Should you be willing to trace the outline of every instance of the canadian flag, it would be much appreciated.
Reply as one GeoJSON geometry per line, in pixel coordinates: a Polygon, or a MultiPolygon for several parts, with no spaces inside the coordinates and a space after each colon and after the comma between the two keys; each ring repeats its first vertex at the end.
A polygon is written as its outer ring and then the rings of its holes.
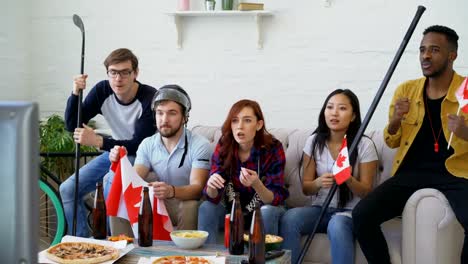
{"type": "MultiPolygon", "coordinates": [[[[135,237],[138,238],[138,216],[143,186],[149,185],[138,175],[128,159],[125,148],[120,148],[120,158],[118,162],[112,162],[111,169],[115,174],[114,179],[106,201],[107,216],[117,216],[129,220],[135,237]]],[[[158,240],[171,240],[170,233],[173,229],[171,221],[163,201],[159,199],[154,199],[154,195],[153,188],[149,187],[149,194],[153,210],[153,239],[158,240]],[[154,205],[156,200],[156,207],[154,205]]]]}
{"type": "Polygon", "coordinates": [[[337,158],[333,166],[332,171],[333,174],[336,182],[339,186],[351,177],[351,170],[350,166],[349,161],[346,135],[343,139],[341,147],[337,158]]]}
{"type": "Polygon", "coordinates": [[[459,103],[459,107],[463,112],[468,113],[468,76],[460,86],[458,90],[457,90],[455,94],[457,99],[459,103]]]}

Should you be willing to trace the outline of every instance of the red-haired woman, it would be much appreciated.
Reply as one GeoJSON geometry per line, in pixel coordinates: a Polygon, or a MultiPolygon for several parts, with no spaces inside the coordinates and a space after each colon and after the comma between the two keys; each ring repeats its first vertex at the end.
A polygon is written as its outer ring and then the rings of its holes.
{"type": "Polygon", "coordinates": [[[265,233],[277,234],[279,219],[284,210],[281,206],[289,194],[284,185],[285,154],[281,143],[267,132],[262,111],[258,103],[251,100],[240,100],[232,106],[222,128],[222,135],[212,155],[210,177],[203,191],[207,201],[203,202],[199,208],[198,225],[199,230],[209,231],[208,243],[216,243],[216,235],[226,212],[230,212],[235,191],[240,194],[240,200],[245,218],[245,228],[249,227],[253,210],[256,203],[260,202],[264,223],[265,233]]]}

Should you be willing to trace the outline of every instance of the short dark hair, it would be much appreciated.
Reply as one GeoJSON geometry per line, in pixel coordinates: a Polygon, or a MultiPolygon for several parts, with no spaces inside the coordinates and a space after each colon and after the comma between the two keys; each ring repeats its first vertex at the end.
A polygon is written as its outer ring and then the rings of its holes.
{"type": "Polygon", "coordinates": [[[137,57],[133,54],[131,50],[124,48],[120,48],[111,52],[104,61],[104,65],[107,71],[109,66],[127,61],[130,61],[132,65],[132,70],[135,70],[134,71],[138,69],[138,61],[137,57]]]}
{"type": "Polygon", "coordinates": [[[432,32],[442,34],[446,37],[448,42],[452,45],[455,51],[457,51],[458,47],[458,41],[459,37],[456,32],[452,29],[448,27],[440,25],[434,25],[429,27],[424,30],[423,35],[425,35],[432,32]]]}

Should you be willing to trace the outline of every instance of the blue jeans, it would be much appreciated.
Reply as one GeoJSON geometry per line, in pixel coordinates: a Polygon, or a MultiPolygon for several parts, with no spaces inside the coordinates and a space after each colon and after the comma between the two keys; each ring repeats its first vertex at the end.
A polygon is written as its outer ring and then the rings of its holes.
{"type": "Polygon", "coordinates": [[[209,235],[207,239],[207,243],[212,244],[217,243],[217,236],[220,229],[220,223],[223,223],[222,230],[224,230],[224,219],[226,212],[225,207],[221,203],[215,204],[209,201],[204,201],[200,206],[198,212],[198,230],[208,231],[209,235]]]}
{"type": "MultiPolygon", "coordinates": [[[[336,264],[341,263],[354,263],[354,259],[355,245],[354,240],[352,218],[348,216],[336,214],[347,210],[332,208],[329,207],[318,227],[318,232],[323,233],[327,233],[330,241],[331,249],[332,263],[336,264]]],[[[292,263],[296,263],[299,257],[301,250],[301,237],[312,232],[320,214],[321,208],[320,206],[303,207],[293,208],[285,212],[280,221],[280,234],[284,239],[282,247],[292,251],[292,263]]]]}
{"type": "MultiPolygon", "coordinates": [[[[90,231],[87,222],[87,211],[84,204],[83,197],[90,192],[96,190],[96,183],[102,180],[104,176],[108,173],[111,163],[109,159],[109,152],[104,152],[104,153],[90,161],[80,169],[79,176],[78,205],[76,219],[76,236],[85,237],[90,237],[90,231]]],[[[75,173],[60,185],[60,193],[63,205],[68,228],[67,233],[72,235],[73,221],[73,213],[75,186],[75,173]]]]}
{"type": "Polygon", "coordinates": [[[265,205],[261,207],[261,211],[263,219],[263,222],[265,234],[269,234],[278,235],[278,231],[280,223],[280,220],[282,216],[286,211],[287,210],[282,207],[278,206],[266,205],[265,205]]]}
{"type": "MultiPolygon", "coordinates": [[[[207,231],[209,234],[207,242],[212,244],[217,243],[217,235],[220,230],[224,230],[224,218],[226,213],[225,207],[221,203],[215,204],[209,201],[205,201],[199,206],[198,219],[198,229],[201,230],[207,231]],[[221,226],[220,223],[223,223],[221,226]]],[[[285,211],[282,207],[273,206],[269,205],[263,205],[261,209],[265,234],[277,234],[278,230],[279,220],[281,216],[285,211]]]]}

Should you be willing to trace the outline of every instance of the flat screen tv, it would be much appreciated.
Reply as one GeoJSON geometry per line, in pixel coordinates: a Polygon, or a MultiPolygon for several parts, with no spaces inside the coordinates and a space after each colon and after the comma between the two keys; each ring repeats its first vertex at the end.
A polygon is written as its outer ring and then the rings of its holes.
{"type": "Polygon", "coordinates": [[[38,213],[38,191],[39,169],[39,131],[38,108],[37,103],[25,102],[10,102],[0,101],[0,219],[0,263],[37,263],[39,218],[38,213]]]}

